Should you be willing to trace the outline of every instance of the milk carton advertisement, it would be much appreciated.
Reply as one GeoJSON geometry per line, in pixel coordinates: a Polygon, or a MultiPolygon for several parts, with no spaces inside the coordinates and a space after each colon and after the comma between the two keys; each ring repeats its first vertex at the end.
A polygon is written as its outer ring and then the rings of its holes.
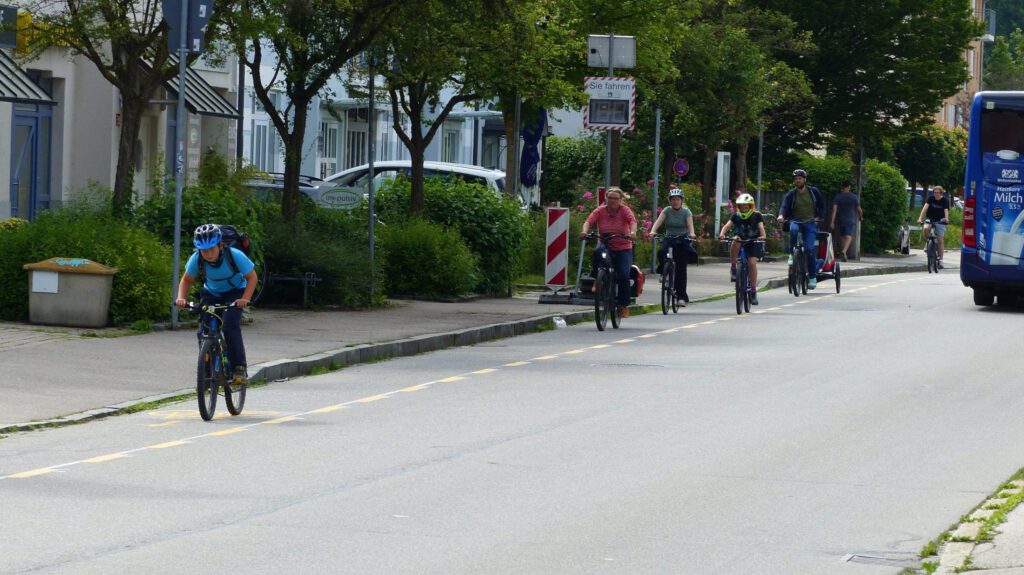
{"type": "Polygon", "coordinates": [[[984,252],[985,260],[991,265],[1021,266],[1021,258],[1024,251],[1024,191],[1024,162],[1016,152],[1004,150],[996,154],[986,153],[984,159],[985,179],[984,183],[985,193],[979,197],[990,198],[981,209],[981,227],[977,246],[984,252]]]}

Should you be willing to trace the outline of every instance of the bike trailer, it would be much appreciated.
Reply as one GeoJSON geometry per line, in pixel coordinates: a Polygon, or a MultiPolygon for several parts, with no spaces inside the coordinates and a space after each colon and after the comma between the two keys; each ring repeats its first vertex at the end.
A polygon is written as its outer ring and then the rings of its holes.
{"type": "Polygon", "coordinates": [[[818,231],[817,236],[817,247],[818,273],[831,273],[835,265],[836,261],[834,254],[831,233],[818,231]]]}
{"type": "Polygon", "coordinates": [[[630,272],[630,287],[631,297],[635,298],[642,294],[645,279],[643,273],[637,265],[632,265],[630,272]]]}

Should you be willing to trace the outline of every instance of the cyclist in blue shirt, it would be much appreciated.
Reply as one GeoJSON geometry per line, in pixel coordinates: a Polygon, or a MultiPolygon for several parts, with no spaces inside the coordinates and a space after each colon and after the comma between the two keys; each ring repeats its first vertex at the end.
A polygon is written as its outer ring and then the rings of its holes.
{"type": "Polygon", "coordinates": [[[817,260],[816,256],[817,250],[816,242],[818,227],[818,221],[824,221],[826,209],[824,197],[816,187],[807,185],[807,172],[801,168],[793,171],[794,187],[784,195],[777,220],[781,223],[787,220],[801,220],[801,223],[790,221],[789,229],[790,239],[790,249],[797,244],[797,234],[803,235],[803,242],[807,249],[806,254],[808,262],[808,287],[813,290],[816,286],[817,260]]]}
{"type": "Polygon", "coordinates": [[[245,383],[247,377],[246,356],[241,331],[242,309],[250,303],[257,284],[257,275],[252,261],[241,251],[235,248],[223,246],[221,228],[215,224],[203,224],[195,229],[193,243],[197,249],[187,261],[184,273],[179,284],[176,305],[180,308],[187,304],[187,296],[196,278],[200,276],[200,265],[204,266],[205,278],[200,297],[200,303],[205,305],[234,303],[235,307],[225,310],[222,317],[227,356],[234,369],[233,383],[245,383]]]}

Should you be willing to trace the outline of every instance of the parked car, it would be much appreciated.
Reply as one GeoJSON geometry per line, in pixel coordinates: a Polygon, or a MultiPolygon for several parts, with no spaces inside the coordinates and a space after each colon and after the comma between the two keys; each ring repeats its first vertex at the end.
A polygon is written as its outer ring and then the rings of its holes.
{"type": "MultiPolygon", "coordinates": [[[[467,182],[485,185],[499,195],[505,192],[505,173],[500,170],[485,168],[473,165],[442,162],[424,161],[424,177],[456,177],[467,182]]],[[[368,195],[369,164],[350,168],[327,177],[324,181],[346,187],[363,196],[368,195]]],[[[408,178],[411,177],[411,159],[374,162],[374,189],[379,189],[384,182],[402,174],[408,178]]]]}
{"type": "MultiPolygon", "coordinates": [[[[359,203],[361,196],[350,189],[318,178],[299,175],[299,189],[301,195],[316,205],[327,208],[336,209],[350,209],[359,203]]],[[[253,196],[256,200],[281,202],[284,185],[284,175],[280,173],[270,173],[264,178],[256,178],[248,181],[246,185],[253,191],[253,196]]]]}

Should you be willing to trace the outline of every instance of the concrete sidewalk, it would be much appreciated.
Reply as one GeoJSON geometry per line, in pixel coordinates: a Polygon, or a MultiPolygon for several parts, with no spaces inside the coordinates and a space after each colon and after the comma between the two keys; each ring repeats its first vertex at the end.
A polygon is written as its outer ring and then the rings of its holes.
{"type": "MultiPolygon", "coordinates": [[[[184,397],[193,393],[196,345],[192,329],[133,335],[121,329],[85,330],[0,322],[0,371],[3,375],[3,400],[0,404],[0,434],[69,424],[138,409],[154,402],[184,397]]],[[[307,374],[316,366],[347,365],[388,357],[396,357],[528,333],[560,316],[571,322],[592,318],[592,306],[538,303],[540,291],[509,298],[484,298],[454,303],[396,300],[386,308],[361,311],[323,311],[255,309],[253,324],[243,327],[252,379],[270,381],[307,374]]],[[[936,573],[952,573],[967,562],[975,569],[987,570],[988,575],[1024,575],[1024,506],[1009,513],[991,542],[974,543],[981,523],[996,512],[985,508],[1011,500],[1024,482],[979,505],[972,517],[946,534],[937,555],[924,560],[938,564],[936,573]]],[[[689,267],[688,288],[692,306],[703,300],[732,294],[727,261],[719,260],[689,267]]],[[[841,264],[843,277],[926,271],[924,255],[915,249],[910,256],[869,257],[841,264]]],[[[785,287],[786,267],[785,259],[759,263],[760,289],[785,287]]],[[[658,277],[648,274],[648,285],[636,305],[653,311],[660,308],[658,277]]],[[[955,274],[960,262],[958,250],[946,254],[946,273],[955,274]]],[[[821,281],[817,290],[835,290],[833,280],[821,281]]]]}

